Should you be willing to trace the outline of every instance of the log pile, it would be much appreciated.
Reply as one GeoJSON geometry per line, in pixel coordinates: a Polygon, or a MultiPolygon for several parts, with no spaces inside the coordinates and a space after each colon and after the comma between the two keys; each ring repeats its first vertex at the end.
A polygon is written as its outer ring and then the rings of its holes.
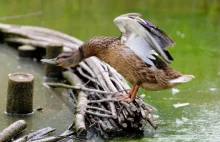
{"type": "MultiPolygon", "coordinates": [[[[79,65],[74,68],[65,68],[63,72],[63,76],[68,83],[69,84],[57,83],[44,83],[51,87],[61,87],[69,89],[69,93],[67,96],[70,102],[75,109],[75,131],[77,134],[81,134],[87,131],[91,127],[98,131],[101,135],[115,134],[113,133],[121,134],[124,132],[139,130],[148,124],[156,130],[157,125],[154,121],[152,114],[156,109],[143,101],[140,97],[136,97],[132,103],[128,103],[115,99],[114,96],[125,95],[131,89],[121,75],[117,71],[107,64],[94,57],[91,57],[81,62],[79,65]]],[[[4,42],[22,45],[30,45],[41,49],[42,53],[36,52],[44,56],[45,52],[44,49],[51,45],[58,44],[62,44],[64,48],[64,51],[72,51],[77,49],[83,42],[73,37],[60,32],[45,28],[39,27],[2,24],[0,22],[0,36],[4,42]]],[[[39,56],[35,57],[39,59],[39,56]]]]}
{"type": "Polygon", "coordinates": [[[74,132],[72,130],[72,126],[74,125],[70,125],[68,129],[64,132],[61,134],[57,136],[53,136],[49,135],[56,129],[49,127],[43,128],[39,130],[35,131],[33,131],[25,135],[19,137],[18,135],[23,132],[24,132],[27,127],[27,125],[25,121],[23,120],[19,120],[13,123],[2,131],[0,133],[0,142],[6,142],[10,141],[19,142],[53,142],[57,141],[61,142],[72,141],[72,139],[77,139],[73,136],[74,132]]]}

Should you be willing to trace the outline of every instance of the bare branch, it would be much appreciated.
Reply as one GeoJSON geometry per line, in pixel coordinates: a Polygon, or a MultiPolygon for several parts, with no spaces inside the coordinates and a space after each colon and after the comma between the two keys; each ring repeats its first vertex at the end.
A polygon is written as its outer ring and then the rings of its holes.
{"type": "Polygon", "coordinates": [[[110,118],[114,118],[113,117],[112,115],[103,114],[95,112],[89,111],[87,109],[86,113],[100,117],[110,118]]]}
{"type": "Polygon", "coordinates": [[[111,92],[103,91],[95,89],[91,89],[81,86],[74,86],[61,83],[44,83],[47,85],[51,87],[60,87],[68,89],[73,89],[85,91],[93,92],[105,94],[114,94],[118,92],[111,92]]]}
{"type": "Polygon", "coordinates": [[[91,100],[87,102],[89,103],[96,103],[109,102],[119,102],[120,100],[109,98],[105,99],[97,100],[91,100]]]}
{"type": "Polygon", "coordinates": [[[91,106],[87,105],[88,110],[89,109],[93,109],[105,112],[109,114],[112,114],[111,111],[106,110],[102,108],[91,106]]]}

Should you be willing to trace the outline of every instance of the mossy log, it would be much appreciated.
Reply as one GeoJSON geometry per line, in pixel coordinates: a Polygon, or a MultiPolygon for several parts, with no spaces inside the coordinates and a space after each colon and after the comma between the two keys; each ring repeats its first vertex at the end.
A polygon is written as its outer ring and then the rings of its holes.
{"type": "Polygon", "coordinates": [[[8,127],[6,128],[1,132],[0,133],[0,142],[4,142],[9,140],[25,129],[26,129],[27,125],[25,121],[24,120],[20,120],[18,121],[17,121],[12,124],[8,127]]]}
{"type": "MultiPolygon", "coordinates": [[[[62,74],[62,67],[52,65],[48,64],[45,64],[45,75],[46,77],[57,78],[61,78],[62,74]]],[[[49,59],[57,57],[63,50],[63,46],[60,44],[55,44],[53,45],[47,46],[46,51],[46,58],[49,59]]]]}
{"type": "Polygon", "coordinates": [[[8,85],[7,98],[7,100],[6,113],[10,115],[28,115],[33,113],[33,91],[34,77],[32,74],[26,73],[19,72],[9,75],[8,85]]]}

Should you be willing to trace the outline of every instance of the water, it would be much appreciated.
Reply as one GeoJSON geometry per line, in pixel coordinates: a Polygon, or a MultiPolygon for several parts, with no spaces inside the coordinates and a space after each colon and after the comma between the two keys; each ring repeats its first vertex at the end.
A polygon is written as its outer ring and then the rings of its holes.
{"type": "Polygon", "coordinates": [[[72,122],[73,116],[72,111],[69,106],[68,101],[64,95],[64,91],[60,90],[49,90],[43,86],[44,79],[43,76],[43,65],[31,59],[18,58],[18,53],[16,50],[5,45],[0,44],[0,60],[1,68],[0,81],[1,79],[0,85],[1,89],[0,90],[0,95],[1,99],[0,104],[0,130],[2,130],[15,121],[20,119],[24,119],[27,123],[28,127],[28,131],[33,130],[37,130],[49,126],[56,129],[56,133],[60,133],[66,129],[72,122]],[[34,79],[34,109],[39,107],[43,108],[43,111],[35,111],[33,115],[25,117],[15,117],[9,116],[5,114],[6,106],[8,78],[8,74],[15,72],[27,72],[33,74],[35,78],[34,79]],[[63,116],[65,117],[58,117],[63,116]]]}
{"type": "MultiPolygon", "coordinates": [[[[72,35],[84,41],[94,36],[116,36],[120,35],[119,31],[112,21],[118,15],[130,12],[138,12],[142,14],[144,18],[155,24],[168,33],[174,39],[176,43],[175,47],[169,49],[175,60],[171,65],[173,68],[186,74],[192,74],[196,77],[193,81],[176,87],[181,91],[173,95],[170,90],[151,92],[140,90],[139,94],[146,94],[145,100],[158,109],[159,119],[160,125],[157,131],[152,130],[152,135],[147,135],[143,138],[129,140],[132,141],[150,141],[154,142],[167,141],[220,141],[219,105],[220,101],[219,97],[220,89],[219,87],[220,83],[220,52],[219,48],[220,42],[220,2],[217,0],[212,0],[208,1],[204,0],[192,0],[180,1],[168,0],[164,1],[148,0],[149,1],[139,0],[135,1],[131,0],[95,0],[91,1],[83,0],[74,0],[70,1],[66,0],[61,1],[55,0],[53,2],[46,0],[33,0],[29,1],[23,0],[6,1],[0,0],[0,22],[28,25],[36,25],[55,29],[72,35]],[[31,13],[42,12],[42,14],[37,16],[17,19],[1,20],[1,17],[31,13]],[[178,103],[189,103],[189,105],[184,107],[174,108],[173,105],[178,103]]],[[[5,47],[0,49],[1,69],[1,79],[0,88],[7,88],[7,75],[12,72],[19,71],[26,71],[35,74],[37,84],[35,106],[42,105],[46,110],[42,113],[37,111],[34,115],[27,119],[38,128],[49,126],[57,126],[60,131],[65,128],[71,123],[72,117],[71,109],[63,106],[58,94],[50,99],[51,93],[41,85],[43,72],[41,64],[30,61],[22,61],[15,58],[17,57],[6,53],[11,51],[5,47]],[[59,125],[52,123],[53,117],[59,125]],[[62,113],[61,117],[55,117],[59,112],[62,113]],[[62,122],[67,126],[60,125],[62,122]],[[24,66],[30,66],[35,68],[26,67],[24,66]],[[22,67],[19,70],[18,66],[22,67]],[[49,107],[47,112],[47,105],[49,107]],[[45,117],[47,119],[40,119],[45,117]]],[[[14,119],[4,115],[5,99],[6,89],[0,89],[0,95],[3,99],[0,100],[0,109],[2,113],[0,119],[5,120],[0,122],[0,129],[6,126],[14,119]]],[[[130,139],[124,138],[118,140],[123,141],[130,139]]]]}

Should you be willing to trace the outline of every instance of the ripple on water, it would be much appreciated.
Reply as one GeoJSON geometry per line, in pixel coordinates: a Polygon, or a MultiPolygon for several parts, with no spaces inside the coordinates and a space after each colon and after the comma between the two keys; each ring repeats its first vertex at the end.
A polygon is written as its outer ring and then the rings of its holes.
{"type": "MultiPolygon", "coordinates": [[[[180,118],[176,118],[176,121],[171,122],[169,121],[163,122],[162,125],[167,125],[167,127],[163,127],[165,128],[159,130],[154,136],[154,138],[145,138],[142,140],[148,140],[158,142],[185,141],[183,142],[191,141],[197,141],[201,142],[205,141],[216,142],[220,141],[220,114],[219,107],[216,105],[209,105],[205,104],[207,105],[201,105],[198,110],[193,119],[191,119],[184,117],[180,118]]],[[[220,102],[219,103],[215,103],[215,104],[219,104],[220,102]]]]}

